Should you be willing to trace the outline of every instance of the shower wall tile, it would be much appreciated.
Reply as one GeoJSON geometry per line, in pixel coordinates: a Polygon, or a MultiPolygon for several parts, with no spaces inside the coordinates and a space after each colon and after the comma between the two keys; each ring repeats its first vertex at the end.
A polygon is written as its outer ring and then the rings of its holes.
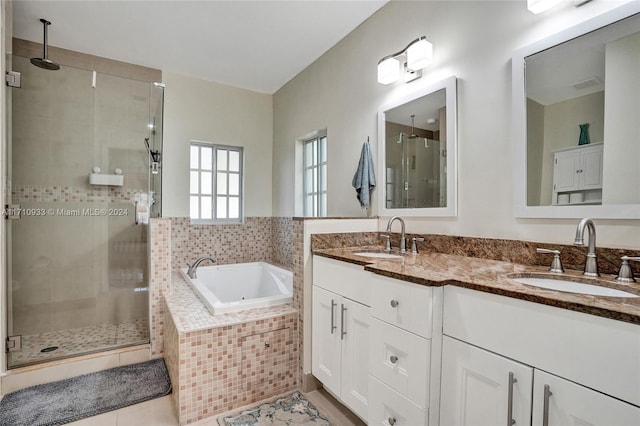
{"type": "MultiPolygon", "coordinates": [[[[56,58],[56,62],[60,64],[87,70],[95,70],[100,73],[119,76],[135,80],[139,80],[149,82],[162,82],[162,74],[161,70],[151,68],[127,63],[78,52],[49,45],[48,49],[49,55],[56,58]]],[[[13,54],[21,56],[25,58],[40,57],[42,54],[43,47],[41,43],[15,38],[13,38],[12,43],[13,54]]]]}

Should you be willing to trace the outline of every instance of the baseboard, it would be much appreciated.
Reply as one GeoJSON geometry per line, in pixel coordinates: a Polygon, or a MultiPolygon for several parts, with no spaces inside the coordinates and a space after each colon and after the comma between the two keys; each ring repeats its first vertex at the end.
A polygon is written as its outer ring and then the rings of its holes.
{"type": "Polygon", "coordinates": [[[320,381],[314,377],[311,373],[306,373],[308,374],[303,374],[303,378],[302,389],[303,392],[310,392],[320,388],[322,385],[320,381]]]}

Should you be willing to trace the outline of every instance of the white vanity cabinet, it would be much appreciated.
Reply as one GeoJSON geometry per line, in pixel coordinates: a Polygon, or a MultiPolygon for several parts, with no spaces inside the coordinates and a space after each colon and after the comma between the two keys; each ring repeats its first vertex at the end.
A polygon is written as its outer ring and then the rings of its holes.
{"type": "Polygon", "coordinates": [[[368,374],[370,307],[368,281],[371,274],[364,271],[362,267],[314,255],[313,260],[312,327],[312,374],[323,383],[324,387],[360,417],[366,420],[368,413],[368,374]]]}
{"type": "Polygon", "coordinates": [[[504,419],[500,424],[506,424],[510,406],[517,425],[529,424],[526,412],[527,408],[526,395],[530,395],[533,425],[565,425],[569,424],[610,425],[640,425],[640,326],[596,316],[452,286],[447,286],[444,293],[443,326],[444,339],[441,408],[442,425],[484,424],[484,419],[494,425],[493,418],[504,419]],[[513,404],[509,404],[509,372],[514,372],[513,404]],[[480,393],[487,397],[484,407],[479,406],[476,399],[480,393]]]}
{"type": "Polygon", "coordinates": [[[553,196],[552,205],[563,204],[597,203],[601,202],[602,192],[603,148],[603,143],[578,146],[556,151],[554,153],[553,196]]]}
{"type": "Polygon", "coordinates": [[[590,389],[536,369],[534,375],[533,400],[533,426],[588,425],[598,425],[635,426],[640,425],[640,408],[603,395],[590,389]]]}
{"type": "Polygon", "coordinates": [[[434,312],[440,313],[442,289],[414,284],[373,274],[370,284],[371,299],[371,326],[369,359],[370,383],[369,425],[428,425],[430,414],[437,416],[437,402],[435,411],[430,410],[433,400],[437,401],[439,392],[439,383],[441,335],[439,331],[434,332],[434,324],[441,324],[434,312]]]}
{"type": "Polygon", "coordinates": [[[488,425],[510,424],[511,420],[515,421],[514,425],[528,425],[530,420],[532,409],[531,392],[533,381],[533,368],[449,337],[443,336],[442,377],[440,419],[440,426],[459,426],[475,424],[488,425]]]}

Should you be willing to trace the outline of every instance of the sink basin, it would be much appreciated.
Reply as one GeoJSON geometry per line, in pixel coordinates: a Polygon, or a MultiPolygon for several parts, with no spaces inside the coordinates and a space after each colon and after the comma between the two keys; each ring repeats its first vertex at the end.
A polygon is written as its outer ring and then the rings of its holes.
{"type": "Polygon", "coordinates": [[[554,278],[528,277],[521,277],[517,278],[509,278],[515,281],[522,284],[553,290],[572,293],[591,295],[611,297],[629,298],[640,297],[640,296],[634,294],[619,290],[606,287],[554,278]]]}
{"type": "Polygon", "coordinates": [[[354,255],[359,256],[372,258],[389,259],[395,259],[402,258],[402,256],[398,254],[396,254],[385,252],[364,251],[362,252],[357,252],[353,253],[354,255]]]}

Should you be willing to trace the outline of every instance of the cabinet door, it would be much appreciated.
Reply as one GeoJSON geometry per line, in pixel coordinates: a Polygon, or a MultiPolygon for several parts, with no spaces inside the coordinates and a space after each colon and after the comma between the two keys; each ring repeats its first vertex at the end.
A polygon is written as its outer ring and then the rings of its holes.
{"type": "Polygon", "coordinates": [[[340,307],[341,297],[333,293],[313,285],[312,318],[312,374],[321,381],[325,387],[336,395],[340,395],[341,355],[340,324],[340,307]]]}
{"type": "Polygon", "coordinates": [[[444,335],[443,342],[440,424],[456,426],[471,425],[508,425],[523,426],[528,425],[531,417],[531,394],[533,375],[532,368],[444,335]]]}
{"type": "Polygon", "coordinates": [[[342,365],[341,398],[344,403],[363,419],[367,419],[368,411],[368,378],[369,356],[369,337],[370,309],[362,304],[343,298],[339,307],[340,325],[338,330],[342,340],[342,365]]]}
{"type": "Polygon", "coordinates": [[[533,412],[533,426],[555,426],[578,425],[582,426],[593,425],[609,426],[613,425],[620,426],[635,426],[640,425],[640,408],[623,402],[561,378],[536,370],[534,375],[533,412]]]}
{"type": "Polygon", "coordinates": [[[602,144],[594,147],[590,147],[584,150],[582,154],[580,171],[581,179],[581,189],[598,189],[602,188],[602,178],[603,156],[602,144]]]}
{"type": "Polygon", "coordinates": [[[571,191],[580,189],[580,174],[579,172],[581,163],[580,160],[580,152],[559,152],[555,154],[554,169],[554,181],[555,191],[558,192],[571,191]]]}

